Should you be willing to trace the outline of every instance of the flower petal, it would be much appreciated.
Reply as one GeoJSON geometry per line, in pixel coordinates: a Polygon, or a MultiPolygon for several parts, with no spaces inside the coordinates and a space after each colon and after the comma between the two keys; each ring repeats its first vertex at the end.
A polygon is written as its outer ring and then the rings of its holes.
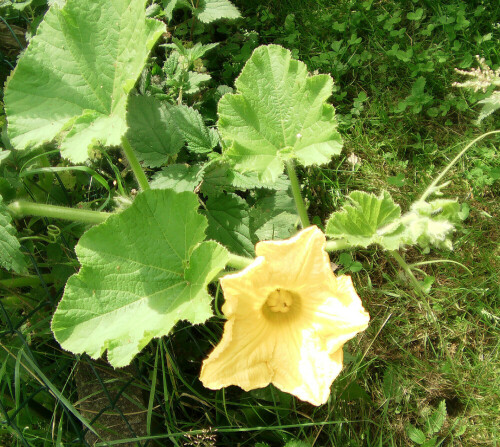
{"type": "Polygon", "coordinates": [[[275,339],[267,327],[268,323],[263,319],[231,319],[225,323],[223,337],[220,343],[203,363],[200,379],[206,388],[217,389],[231,385],[237,385],[245,390],[249,390],[266,386],[271,382],[273,373],[269,364],[275,344],[275,339]]]}
{"type": "Polygon", "coordinates": [[[216,389],[230,385],[237,385],[246,390],[262,387],[272,383],[279,388],[315,405],[321,405],[327,401],[332,383],[342,369],[343,344],[368,326],[369,317],[348,276],[335,277],[330,265],[329,257],[325,250],[325,236],[316,226],[303,230],[294,237],[284,241],[263,241],[256,245],[257,259],[241,272],[220,278],[226,301],[222,308],[228,319],[221,342],[203,363],[200,379],[206,387],[216,389]],[[279,299],[285,300],[285,307],[279,307],[279,299]]]}
{"type": "Polygon", "coordinates": [[[265,258],[266,267],[274,282],[282,282],[292,289],[299,286],[305,282],[311,281],[311,275],[318,271],[324,271],[325,266],[329,268],[332,274],[328,255],[324,249],[326,241],[325,237],[321,230],[314,225],[303,230],[293,237],[289,239],[281,241],[263,241],[256,244],[256,254],[265,258]]]}

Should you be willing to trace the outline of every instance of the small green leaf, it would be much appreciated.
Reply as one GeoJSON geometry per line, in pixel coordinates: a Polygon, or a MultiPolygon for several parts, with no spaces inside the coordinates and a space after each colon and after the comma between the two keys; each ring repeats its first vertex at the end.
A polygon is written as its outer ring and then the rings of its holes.
{"type": "Polygon", "coordinates": [[[347,268],[352,265],[353,261],[354,262],[350,253],[341,253],[339,257],[338,262],[343,266],[347,268]]]}
{"type": "Polygon", "coordinates": [[[428,436],[436,433],[440,431],[445,421],[447,415],[446,406],[446,401],[442,400],[439,404],[437,409],[433,412],[425,422],[425,429],[428,436]]]}
{"type": "Polygon", "coordinates": [[[171,114],[177,126],[188,146],[188,149],[194,152],[201,153],[209,153],[218,143],[218,137],[206,126],[200,113],[192,108],[184,105],[180,105],[175,107],[170,107],[171,114]]]}
{"type": "Polygon", "coordinates": [[[311,444],[303,441],[293,440],[287,442],[284,447],[311,447],[311,444]]]}
{"type": "Polygon", "coordinates": [[[290,51],[276,45],[258,47],[249,59],[235,83],[237,94],[225,94],[219,102],[218,110],[219,116],[218,127],[223,140],[229,147],[225,154],[234,162],[237,170],[258,172],[261,179],[269,183],[275,181],[284,170],[284,161],[295,158],[305,166],[328,163],[332,156],[340,154],[342,141],[337,129],[334,107],[325,103],[332,93],[333,81],[329,75],[309,76],[305,63],[292,59],[290,51]]]}
{"type": "Polygon", "coordinates": [[[212,315],[211,299],[206,290],[207,285],[226,264],[228,256],[226,250],[214,241],[202,242],[205,238],[206,218],[198,213],[198,197],[191,192],[177,193],[171,190],[148,190],[138,195],[131,206],[119,214],[109,217],[105,223],[92,228],[82,236],[76,248],[76,252],[82,266],[79,273],[69,278],[65,291],[52,320],[52,329],[56,338],[64,349],[77,353],[87,352],[92,358],[98,358],[107,348],[109,362],[115,367],[125,366],[153,338],[166,335],[179,320],[187,320],[194,324],[203,322],[212,315]]]}
{"type": "Polygon", "coordinates": [[[10,156],[11,152],[10,150],[1,150],[0,153],[0,166],[4,160],[8,160],[6,159],[10,156]]]}
{"type": "Polygon", "coordinates": [[[169,158],[177,153],[184,145],[184,139],[177,128],[177,124],[172,115],[168,107],[153,97],[149,96],[131,96],[128,102],[127,123],[129,128],[126,135],[128,139],[138,156],[139,160],[143,161],[148,167],[157,167],[166,163],[169,158]]]}
{"type": "Polygon", "coordinates": [[[431,438],[422,444],[422,447],[435,447],[437,444],[438,438],[436,437],[432,437],[434,438],[431,438]]]}
{"type": "Polygon", "coordinates": [[[173,12],[177,6],[178,1],[180,0],[162,0],[162,2],[164,9],[165,15],[167,19],[168,23],[172,18],[173,12]]]}
{"type": "Polygon", "coordinates": [[[401,236],[403,229],[402,225],[388,226],[400,218],[400,208],[392,199],[388,192],[384,192],[378,197],[372,194],[358,191],[354,191],[347,197],[352,204],[345,205],[342,211],[333,213],[327,223],[326,234],[331,237],[345,240],[351,244],[364,247],[376,243],[387,249],[392,250],[399,248],[401,236]]]}
{"type": "Polygon", "coordinates": [[[389,177],[387,178],[387,182],[391,185],[399,187],[401,187],[405,185],[405,175],[402,173],[400,173],[395,176],[389,177]]]}
{"type": "Polygon", "coordinates": [[[410,439],[414,442],[420,445],[421,445],[426,441],[426,437],[424,433],[422,431],[410,424],[408,424],[405,428],[407,434],[410,439]]]}
{"type": "Polygon", "coordinates": [[[127,128],[125,119],[127,96],[142,71],[151,48],[165,30],[165,24],[145,17],[145,0],[68,0],[61,9],[56,3],[50,8],[7,83],[5,91],[5,108],[9,123],[8,130],[12,144],[17,149],[39,146],[58,137],[63,156],[78,164],[88,159],[88,150],[97,144],[108,146],[118,145],[127,128]]]}
{"type": "Polygon", "coordinates": [[[153,179],[150,183],[151,188],[156,189],[172,189],[178,192],[188,191],[193,192],[200,183],[201,181],[202,167],[196,165],[194,166],[190,166],[183,164],[173,164],[164,168],[153,176],[153,179]]]}
{"type": "Polygon", "coordinates": [[[339,398],[349,401],[359,400],[363,400],[367,402],[371,402],[371,399],[368,393],[359,385],[355,382],[351,382],[344,390],[339,398]]]}
{"type": "Polygon", "coordinates": [[[207,237],[216,240],[225,246],[231,251],[241,255],[254,257],[254,245],[250,233],[248,207],[245,201],[235,194],[224,194],[214,197],[210,197],[206,203],[206,214],[208,221],[207,237]]]}
{"type": "Polygon", "coordinates": [[[407,15],[407,18],[412,21],[416,21],[421,20],[424,11],[423,8],[419,8],[413,12],[409,12],[407,15]]]}
{"type": "Polygon", "coordinates": [[[390,367],[388,367],[385,372],[383,378],[383,384],[382,386],[383,394],[386,399],[390,399],[398,395],[400,388],[395,371],[390,367]]]}
{"type": "Polygon", "coordinates": [[[236,19],[241,17],[241,16],[237,8],[228,0],[199,0],[197,8],[192,12],[202,23],[209,23],[221,19],[236,19]]]}
{"type": "Polygon", "coordinates": [[[17,233],[16,229],[11,224],[12,219],[6,207],[3,203],[2,197],[0,195],[0,266],[8,270],[11,270],[17,273],[27,273],[27,267],[25,258],[20,249],[20,245],[16,237],[17,233]]]}
{"type": "Polygon", "coordinates": [[[188,71],[187,76],[186,85],[184,89],[184,93],[190,95],[194,94],[199,92],[201,88],[201,84],[206,82],[210,80],[211,76],[206,73],[200,73],[192,71],[188,71]]]}

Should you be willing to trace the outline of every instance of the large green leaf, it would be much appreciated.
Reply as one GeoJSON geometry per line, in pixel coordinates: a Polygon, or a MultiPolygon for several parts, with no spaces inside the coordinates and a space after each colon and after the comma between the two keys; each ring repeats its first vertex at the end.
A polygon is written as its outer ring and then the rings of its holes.
{"type": "Polygon", "coordinates": [[[402,234],[404,229],[402,225],[391,225],[399,219],[401,214],[399,205],[395,204],[389,193],[384,192],[378,197],[372,194],[354,190],[348,197],[350,204],[344,205],[343,210],[332,214],[326,225],[326,234],[331,237],[345,240],[354,246],[367,247],[372,244],[376,243],[387,249],[392,250],[399,248],[402,234]]]}
{"type": "Polygon", "coordinates": [[[145,17],[145,0],[68,0],[62,9],[56,4],[51,7],[7,83],[5,94],[5,107],[9,124],[8,130],[13,146],[18,149],[41,145],[59,136],[62,154],[76,163],[85,161],[88,157],[88,149],[97,143],[107,146],[120,144],[120,139],[126,130],[125,114],[128,94],[142,71],[151,48],[166,29],[163,23],[145,17]]]}
{"type": "Polygon", "coordinates": [[[223,139],[230,147],[225,154],[234,161],[237,169],[257,171],[264,181],[274,181],[283,171],[284,161],[294,158],[305,166],[328,163],[333,155],[341,153],[342,141],[337,129],[334,107],[326,103],[332,92],[333,80],[329,75],[318,75],[310,76],[304,63],[292,59],[290,51],[276,45],[258,47],[249,59],[235,83],[237,94],[224,94],[219,103],[218,110],[219,116],[218,127],[223,139]]]}
{"type": "Polygon", "coordinates": [[[167,162],[169,158],[177,153],[184,145],[184,140],[170,111],[169,107],[153,97],[149,96],[130,96],[128,106],[127,121],[129,128],[127,132],[127,138],[137,154],[139,159],[144,162],[147,166],[154,167],[160,166],[167,162]]]}
{"type": "Polygon", "coordinates": [[[187,320],[193,323],[202,323],[212,315],[211,300],[206,290],[207,283],[226,265],[227,251],[214,241],[203,242],[207,225],[206,218],[198,213],[198,200],[196,195],[189,192],[177,193],[171,190],[151,190],[138,195],[131,207],[119,214],[112,216],[104,223],[89,230],[80,240],[76,248],[77,255],[82,265],[80,272],[69,279],[62,299],[53,317],[52,330],[62,347],[75,353],[87,352],[93,358],[99,357],[107,349],[109,362],[116,367],[125,366],[152,338],[166,335],[179,320],[187,320]]]}
{"type": "Polygon", "coordinates": [[[26,273],[27,268],[24,256],[20,250],[20,245],[16,237],[17,231],[11,224],[12,219],[5,206],[2,198],[0,195],[0,266],[8,270],[12,270],[17,273],[26,273]]]}
{"type": "Polygon", "coordinates": [[[207,200],[205,213],[208,219],[208,223],[207,236],[218,241],[235,253],[246,256],[254,256],[254,245],[250,234],[248,206],[244,200],[235,194],[222,194],[215,197],[211,197],[207,200]]]}

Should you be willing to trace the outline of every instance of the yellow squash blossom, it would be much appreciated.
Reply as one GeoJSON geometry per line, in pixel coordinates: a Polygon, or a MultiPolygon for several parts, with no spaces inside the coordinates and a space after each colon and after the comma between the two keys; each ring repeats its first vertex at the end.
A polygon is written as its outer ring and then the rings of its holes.
{"type": "Polygon", "coordinates": [[[257,257],[245,270],[220,278],[225,298],[222,310],[227,318],[221,342],[203,363],[200,379],[207,388],[215,389],[235,385],[247,390],[264,387],[272,383],[281,390],[292,394],[315,405],[321,405],[327,401],[332,383],[342,369],[344,343],[366,328],[369,320],[369,315],[364,309],[349,276],[336,277],[332,271],[328,254],[325,250],[325,235],[313,225],[287,240],[259,242],[256,246],[257,257]]]}

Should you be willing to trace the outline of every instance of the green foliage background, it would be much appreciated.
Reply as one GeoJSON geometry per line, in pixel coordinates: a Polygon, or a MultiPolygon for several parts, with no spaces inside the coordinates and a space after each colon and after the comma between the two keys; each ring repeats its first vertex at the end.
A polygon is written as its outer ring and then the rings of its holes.
{"type": "MultiPolygon", "coordinates": [[[[203,388],[197,378],[202,360],[221,336],[222,318],[214,317],[205,327],[178,323],[171,336],[152,341],[127,369],[114,371],[105,363],[62,351],[50,331],[50,323],[68,277],[80,268],[74,248],[87,226],[34,216],[5,224],[10,236],[17,229],[25,259],[12,258],[20,270],[27,264],[31,275],[20,278],[2,270],[0,274],[0,358],[0,445],[93,445],[92,429],[108,439],[123,440],[142,435],[141,445],[304,446],[494,445],[498,436],[498,323],[498,248],[499,178],[498,138],[490,138],[471,148],[447,177],[450,182],[443,192],[467,205],[461,211],[468,217],[453,235],[454,251],[415,247],[403,253],[407,262],[420,269],[419,279],[429,295],[419,297],[396,263],[382,251],[372,247],[331,255],[339,270],[350,274],[373,320],[368,330],[346,346],[344,372],[333,385],[330,403],[316,409],[270,387],[247,393],[235,388],[214,392],[203,388]]],[[[272,190],[241,191],[260,182],[257,178],[229,172],[220,160],[205,155],[219,143],[212,130],[220,97],[231,90],[245,62],[257,45],[279,43],[307,65],[308,71],[331,75],[335,83],[331,102],[336,108],[340,132],[345,142],[342,154],[326,166],[299,169],[310,213],[322,227],[332,212],[340,212],[351,192],[359,189],[377,195],[387,189],[404,213],[461,148],[480,133],[498,128],[498,115],[487,117],[478,128],[475,123],[480,107],[475,105],[492,92],[470,92],[450,86],[462,78],[453,70],[474,68],[476,53],[485,58],[491,67],[498,67],[500,4],[478,1],[308,1],[235,2],[243,18],[204,23],[209,0],[193,8],[178,1],[164,1],[148,7],[150,17],[171,18],[167,28],[182,46],[157,47],[134,89],[158,102],[158,115],[178,124],[183,133],[171,136],[159,157],[178,166],[155,172],[159,156],[143,149],[143,158],[157,184],[189,192],[201,184],[209,235],[215,231],[213,222],[227,221],[226,230],[235,231],[242,215],[249,216],[246,229],[230,249],[246,255],[257,238],[285,237],[294,231],[296,216],[284,181],[272,190]],[[208,161],[201,172],[193,161],[208,161]]],[[[24,196],[38,202],[106,209],[118,192],[124,197],[136,186],[129,167],[118,151],[102,152],[76,171],[49,144],[45,161],[41,150],[13,152],[4,130],[0,160],[0,192],[5,202],[24,196]],[[43,171],[49,164],[61,170],[43,171]]],[[[2,1],[0,14],[13,31],[35,35],[46,7],[46,1],[2,1]]],[[[15,67],[21,40],[2,50],[2,77],[15,67]]],[[[223,299],[216,287],[211,286],[217,314],[223,299]]],[[[119,207],[131,206],[122,198],[119,207]]]]}

